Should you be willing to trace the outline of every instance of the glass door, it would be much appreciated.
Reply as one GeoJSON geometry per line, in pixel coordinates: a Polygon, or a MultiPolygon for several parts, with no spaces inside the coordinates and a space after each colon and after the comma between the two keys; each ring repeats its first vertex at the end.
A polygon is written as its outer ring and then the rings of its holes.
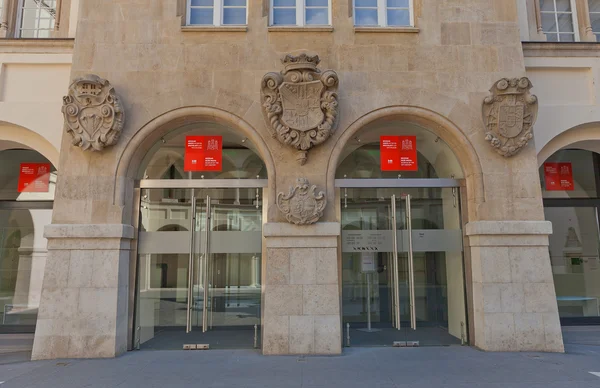
{"type": "Polygon", "coordinates": [[[136,316],[137,346],[143,348],[168,349],[180,349],[185,346],[207,344],[212,348],[257,348],[260,321],[262,228],[261,188],[194,189],[142,189],[140,212],[138,287],[136,316]]]}
{"type": "Polygon", "coordinates": [[[449,187],[439,188],[343,188],[342,211],[342,245],[343,317],[345,329],[350,331],[350,345],[411,346],[458,344],[466,341],[466,323],[462,245],[462,235],[458,189],[449,187]]]}

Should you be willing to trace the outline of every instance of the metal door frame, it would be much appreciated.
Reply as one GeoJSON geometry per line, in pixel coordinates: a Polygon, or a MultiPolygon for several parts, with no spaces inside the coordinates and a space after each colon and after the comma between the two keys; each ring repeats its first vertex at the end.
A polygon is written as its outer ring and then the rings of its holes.
{"type": "MultiPolygon", "coordinates": [[[[138,256],[138,241],[140,217],[141,193],[141,189],[215,189],[250,188],[261,189],[262,193],[263,227],[266,222],[265,211],[267,207],[268,179],[177,179],[173,180],[167,179],[144,179],[146,180],[135,180],[133,195],[134,203],[133,216],[134,237],[131,241],[130,250],[129,272],[128,323],[128,352],[139,347],[139,333],[135,326],[137,322],[136,317],[138,307],[136,303],[138,296],[139,281],[138,270],[139,257],[138,256]]],[[[265,260],[261,260],[261,278],[263,278],[265,268],[264,266],[265,260]]],[[[193,247],[192,248],[193,240],[190,243],[190,256],[192,255],[193,247]]],[[[261,297],[261,323],[263,302],[261,297]]],[[[195,219],[195,209],[194,207],[192,219],[195,219]]],[[[191,288],[188,284],[188,296],[191,288]]],[[[264,235],[263,237],[263,252],[264,250],[264,235]]],[[[261,295],[263,294],[261,284],[261,295]]]]}
{"type": "MultiPolygon", "coordinates": [[[[467,343],[474,337],[473,326],[472,281],[472,276],[470,275],[471,259],[467,236],[464,233],[468,221],[466,180],[450,178],[418,178],[414,179],[335,179],[336,215],[341,224],[342,202],[345,197],[340,190],[359,188],[374,188],[378,189],[393,188],[404,189],[415,188],[455,188],[459,194],[459,201],[457,202],[463,233],[463,287],[466,311],[465,334],[467,343]]],[[[400,330],[399,301],[398,302],[399,284],[395,284],[393,298],[396,302],[394,313],[396,320],[393,324],[400,330]]],[[[414,277],[409,287],[412,291],[410,296],[411,328],[416,330],[416,317],[414,313],[414,277]]],[[[394,249],[397,250],[396,224],[396,195],[394,194],[390,200],[394,210],[393,217],[394,249]]],[[[342,306],[342,278],[339,283],[340,307],[342,306]]],[[[339,258],[343,254],[340,234],[338,248],[339,258]]],[[[394,253],[393,260],[397,270],[398,263],[397,252],[394,253]]],[[[342,260],[338,262],[338,273],[342,275],[342,260]]],[[[409,249],[412,250],[412,236],[409,231],[409,249]]],[[[410,208],[410,194],[406,205],[410,208]]],[[[405,214],[410,217],[411,208],[405,214]]],[[[407,222],[408,227],[412,222],[407,222]]],[[[342,335],[342,347],[344,340],[342,335]]],[[[343,311],[341,319],[343,322],[343,311]]],[[[409,252],[409,262],[411,254],[409,252]]]]}

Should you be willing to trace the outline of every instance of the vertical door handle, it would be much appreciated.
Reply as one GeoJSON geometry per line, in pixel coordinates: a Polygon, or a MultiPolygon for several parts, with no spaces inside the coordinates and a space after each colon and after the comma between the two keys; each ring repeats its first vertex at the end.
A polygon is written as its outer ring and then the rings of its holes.
{"type": "Polygon", "coordinates": [[[397,226],[396,207],[396,196],[392,194],[391,198],[392,222],[392,232],[393,254],[393,263],[392,267],[393,273],[393,287],[392,287],[394,294],[393,300],[394,304],[395,318],[395,325],[397,330],[401,330],[400,319],[399,278],[398,269],[399,271],[398,256],[397,226]]]}
{"type": "Polygon", "coordinates": [[[203,280],[203,316],[202,331],[205,332],[208,330],[207,308],[209,293],[209,289],[208,291],[209,283],[208,270],[210,257],[209,250],[210,231],[211,223],[211,200],[210,196],[206,196],[206,214],[205,237],[204,251],[203,280]]]}
{"type": "Polygon", "coordinates": [[[408,237],[408,259],[409,281],[409,295],[410,301],[411,323],[411,328],[416,331],[415,298],[414,271],[413,254],[412,226],[411,205],[411,197],[408,193],[406,196],[406,221],[408,237]]]}
{"type": "Polygon", "coordinates": [[[192,325],[193,293],[193,281],[194,265],[195,243],[195,232],[196,210],[196,199],[193,195],[191,199],[190,220],[190,248],[188,268],[188,278],[187,301],[186,328],[186,333],[192,332],[192,325]]]}

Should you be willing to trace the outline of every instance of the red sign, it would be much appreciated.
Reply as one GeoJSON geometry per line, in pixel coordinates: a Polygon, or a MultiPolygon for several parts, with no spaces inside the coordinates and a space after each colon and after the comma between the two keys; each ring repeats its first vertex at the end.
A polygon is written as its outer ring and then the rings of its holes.
{"type": "Polygon", "coordinates": [[[49,192],[49,183],[51,168],[51,163],[21,163],[20,168],[18,187],[18,192],[49,192]]]}
{"type": "Polygon", "coordinates": [[[567,162],[568,163],[544,163],[545,186],[547,191],[574,191],[574,186],[572,164],[567,162]]]}
{"type": "Polygon", "coordinates": [[[380,155],[381,171],[418,171],[417,158],[416,136],[380,136],[380,155]]]}
{"type": "Polygon", "coordinates": [[[184,171],[222,171],[222,136],[186,136],[185,154],[184,161],[184,171]]]}

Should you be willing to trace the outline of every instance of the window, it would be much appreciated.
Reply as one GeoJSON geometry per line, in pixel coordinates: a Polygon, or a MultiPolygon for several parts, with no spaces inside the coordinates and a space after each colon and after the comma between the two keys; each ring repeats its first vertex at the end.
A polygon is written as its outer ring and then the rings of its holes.
{"type": "Polygon", "coordinates": [[[187,25],[203,25],[210,26],[233,25],[247,25],[246,5],[248,0],[188,0],[187,25]]]}
{"type": "Polygon", "coordinates": [[[19,27],[18,36],[22,38],[51,38],[51,33],[54,29],[56,14],[56,6],[57,0],[21,0],[19,11],[19,27]]]}
{"type": "Polygon", "coordinates": [[[600,42],[600,0],[588,0],[589,8],[589,13],[592,30],[600,42]]]}
{"type": "Polygon", "coordinates": [[[557,42],[572,42],[578,40],[578,36],[576,23],[573,0],[540,0],[540,8],[542,24],[542,29],[548,41],[557,42]]]}
{"type": "Polygon", "coordinates": [[[330,0],[272,0],[271,5],[271,25],[278,26],[307,26],[330,25],[330,0]]]}
{"type": "Polygon", "coordinates": [[[354,20],[356,26],[406,27],[413,26],[413,0],[354,0],[354,20]]]}

